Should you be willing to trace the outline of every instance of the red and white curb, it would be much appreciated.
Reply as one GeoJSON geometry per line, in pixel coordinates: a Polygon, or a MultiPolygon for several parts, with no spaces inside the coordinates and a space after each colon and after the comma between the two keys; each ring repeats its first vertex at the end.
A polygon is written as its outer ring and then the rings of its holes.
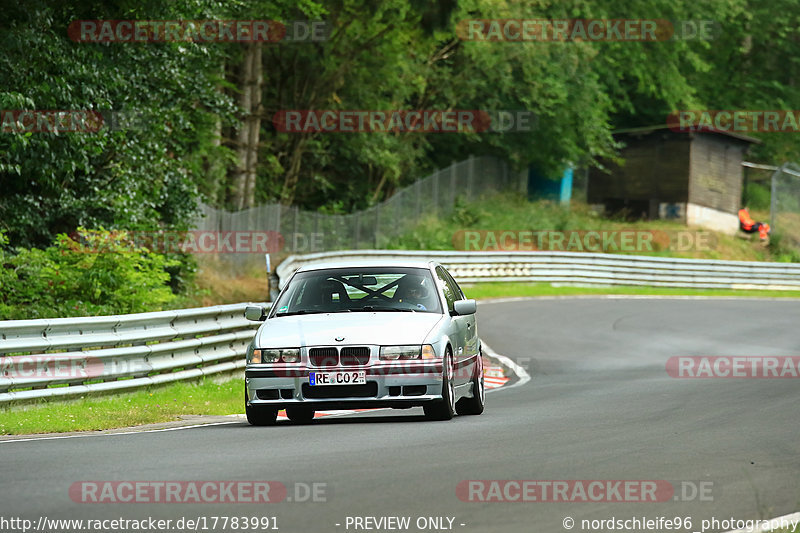
{"type": "Polygon", "coordinates": [[[500,388],[506,384],[510,379],[505,374],[505,369],[500,366],[486,366],[484,369],[484,381],[486,390],[500,388]]]}
{"type": "MultiPolygon", "coordinates": [[[[314,418],[320,418],[333,415],[340,416],[349,415],[369,411],[373,411],[376,409],[355,409],[353,410],[336,410],[316,411],[314,418]]],[[[278,420],[288,420],[288,417],[286,415],[285,410],[279,410],[277,417],[278,420]]]]}
{"type": "Polygon", "coordinates": [[[531,380],[530,374],[520,365],[508,357],[494,351],[485,341],[481,340],[481,346],[483,353],[487,356],[500,362],[504,367],[508,369],[516,375],[517,379],[513,384],[504,386],[503,389],[508,389],[524,385],[531,380]]]}

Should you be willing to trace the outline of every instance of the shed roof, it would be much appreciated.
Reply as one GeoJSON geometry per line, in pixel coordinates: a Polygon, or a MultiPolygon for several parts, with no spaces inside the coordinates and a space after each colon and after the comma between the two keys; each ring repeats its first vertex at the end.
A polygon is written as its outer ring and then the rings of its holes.
{"type": "Polygon", "coordinates": [[[678,134],[683,133],[687,133],[690,135],[706,134],[717,135],[722,135],[750,143],[759,144],[763,142],[759,139],[739,133],[705,128],[697,131],[683,132],[677,131],[666,125],[653,125],[640,127],[619,129],[612,132],[614,134],[638,134],[645,135],[662,130],[667,130],[678,134]]]}

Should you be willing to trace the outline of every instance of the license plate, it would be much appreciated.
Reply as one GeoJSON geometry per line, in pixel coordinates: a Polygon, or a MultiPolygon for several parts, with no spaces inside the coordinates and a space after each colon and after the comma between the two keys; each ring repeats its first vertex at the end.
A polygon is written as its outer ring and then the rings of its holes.
{"type": "Polygon", "coordinates": [[[310,372],[309,377],[309,383],[311,386],[320,385],[340,385],[365,384],[366,380],[365,371],[352,371],[348,372],[310,372]]]}

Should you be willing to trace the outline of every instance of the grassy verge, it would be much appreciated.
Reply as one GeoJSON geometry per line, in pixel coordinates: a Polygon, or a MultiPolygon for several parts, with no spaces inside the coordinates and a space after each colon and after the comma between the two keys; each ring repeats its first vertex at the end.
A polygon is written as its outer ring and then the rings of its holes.
{"type": "Polygon", "coordinates": [[[800,291],[735,290],[707,289],[660,288],[652,287],[592,287],[554,286],[544,283],[506,282],[488,282],[461,285],[468,298],[482,299],[511,297],[548,296],[591,295],[678,295],[720,297],[769,297],[800,298],[800,291]]]}
{"type": "Polygon", "coordinates": [[[91,397],[68,401],[44,401],[0,410],[0,435],[8,435],[99,430],[178,420],[183,415],[225,415],[243,412],[243,379],[232,378],[223,382],[205,380],[193,383],[177,383],[113,396],[91,397]]]}
{"type": "MultiPolygon", "coordinates": [[[[453,212],[446,216],[431,215],[419,221],[415,228],[389,243],[389,248],[416,250],[443,250],[464,249],[463,231],[490,231],[497,235],[504,231],[554,232],[591,231],[609,233],[623,231],[656,232],[675,236],[680,233],[685,237],[694,232],[701,232],[707,237],[701,242],[694,241],[680,246],[677,242],[657,242],[652,246],[643,246],[623,252],[610,247],[608,253],[711,259],[780,262],[800,261],[800,251],[792,246],[794,239],[778,234],[767,246],[755,235],[747,235],[740,232],[735,236],[699,228],[689,228],[680,222],[665,220],[627,220],[599,215],[586,204],[574,201],[568,208],[546,200],[531,202],[518,193],[493,194],[475,202],[459,202],[453,212]]],[[[545,241],[543,249],[578,251],[584,250],[557,243],[549,244],[545,241]]],[[[499,249],[489,241],[481,240],[479,250],[499,249]]],[[[753,216],[758,220],[768,219],[769,213],[753,211],[753,216]]]]}
{"type": "Polygon", "coordinates": [[[187,299],[189,303],[185,307],[199,307],[249,301],[257,302],[269,300],[269,287],[262,257],[256,263],[257,267],[250,266],[247,270],[240,271],[208,255],[197,257],[198,272],[194,280],[195,286],[193,294],[189,295],[187,299]]]}

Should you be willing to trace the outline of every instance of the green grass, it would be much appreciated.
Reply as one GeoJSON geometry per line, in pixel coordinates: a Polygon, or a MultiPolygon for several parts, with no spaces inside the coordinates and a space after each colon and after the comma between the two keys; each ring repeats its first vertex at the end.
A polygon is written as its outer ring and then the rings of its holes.
{"type": "Polygon", "coordinates": [[[468,298],[482,299],[512,297],[556,296],[587,295],[675,295],[737,297],[773,297],[800,298],[800,291],[735,290],[696,289],[642,287],[596,287],[554,286],[544,283],[508,282],[487,282],[472,284],[462,284],[462,288],[468,298]]]}
{"type": "Polygon", "coordinates": [[[96,430],[107,429],[178,420],[183,415],[225,415],[243,412],[243,378],[233,378],[222,382],[216,382],[209,379],[192,383],[178,383],[111,396],[87,397],[75,400],[61,401],[46,401],[3,408],[0,412],[0,435],[9,435],[96,430]]]}

